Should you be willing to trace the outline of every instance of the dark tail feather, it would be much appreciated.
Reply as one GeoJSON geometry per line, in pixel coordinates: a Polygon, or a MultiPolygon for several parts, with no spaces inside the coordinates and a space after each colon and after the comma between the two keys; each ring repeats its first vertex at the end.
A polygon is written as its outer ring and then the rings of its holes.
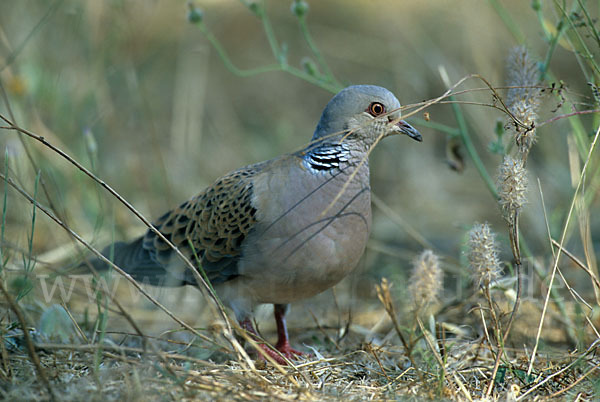
{"type": "MultiPolygon", "coordinates": [[[[129,243],[123,242],[117,242],[105,248],[102,252],[104,256],[122,269],[140,283],[158,286],[183,286],[185,282],[169,273],[162,264],[160,264],[153,259],[148,250],[143,247],[143,237],[141,237],[129,243]]],[[[85,262],[80,265],[81,272],[90,273],[89,264],[100,273],[107,271],[111,266],[98,258],[94,258],[85,262]]]]}

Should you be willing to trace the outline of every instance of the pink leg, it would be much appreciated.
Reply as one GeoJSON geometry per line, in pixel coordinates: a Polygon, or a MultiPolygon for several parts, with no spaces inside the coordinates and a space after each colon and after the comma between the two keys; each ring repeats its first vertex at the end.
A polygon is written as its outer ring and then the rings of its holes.
{"type": "MultiPolygon", "coordinates": [[[[275,348],[284,356],[288,359],[294,360],[297,356],[305,355],[303,353],[290,347],[285,319],[285,314],[288,306],[276,304],[274,313],[277,327],[278,341],[275,348]]],[[[278,363],[284,365],[288,363],[277,353],[264,343],[258,343],[258,345],[261,349],[278,363]]],[[[245,319],[240,322],[241,327],[258,338],[259,337],[255,328],[251,320],[249,319],[245,319]]],[[[260,354],[258,358],[262,358],[262,354],[260,354]]]]}
{"type": "Polygon", "coordinates": [[[289,343],[289,339],[285,317],[286,312],[287,314],[288,305],[276,304],[274,306],[274,314],[277,327],[278,340],[276,345],[276,349],[282,354],[288,358],[292,359],[296,356],[301,356],[306,354],[296,350],[291,347],[289,343]]]}

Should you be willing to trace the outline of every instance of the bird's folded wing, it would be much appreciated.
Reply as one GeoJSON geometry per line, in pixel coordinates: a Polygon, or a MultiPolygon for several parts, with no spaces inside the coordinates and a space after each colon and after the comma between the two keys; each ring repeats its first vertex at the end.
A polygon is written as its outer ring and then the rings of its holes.
{"type": "MultiPolygon", "coordinates": [[[[153,225],[197,266],[201,266],[213,284],[226,281],[238,275],[237,264],[242,252],[243,242],[257,221],[256,214],[257,210],[253,204],[253,178],[261,172],[262,164],[242,168],[222,177],[201,193],[158,219],[153,225]]],[[[195,284],[192,273],[185,269],[169,245],[149,230],[143,238],[143,248],[148,251],[151,257],[167,271],[185,283],[195,284]]]]}

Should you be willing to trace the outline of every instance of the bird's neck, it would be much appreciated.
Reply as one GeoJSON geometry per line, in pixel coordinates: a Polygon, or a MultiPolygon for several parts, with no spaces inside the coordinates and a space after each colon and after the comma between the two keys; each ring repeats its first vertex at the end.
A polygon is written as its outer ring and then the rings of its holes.
{"type": "Polygon", "coordinates": [[[316,173],[329,172],[331,173],[343,171],[357,163],[361,163],[361,165],[368,169],[368,162],[366,153],[361,149],[353,148],[351,143],[343,142],[319,142],[310,146],[302,152],[302,155],[305,166],[316,173]]]}

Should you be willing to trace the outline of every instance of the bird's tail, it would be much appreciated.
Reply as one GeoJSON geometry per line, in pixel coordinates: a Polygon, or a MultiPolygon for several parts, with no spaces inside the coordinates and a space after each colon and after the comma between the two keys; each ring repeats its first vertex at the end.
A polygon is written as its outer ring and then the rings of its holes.
{"type": "MultiPolygon", "coordinates": [[[[175,276],[153,258],[148,250],[143,247],[143,236],[131,242],[117,242],[108,246],[102,251],[102,255],[111,261],[130,275],[138,282],[158,286],[182,286],[186,282],[175,276]]],[[[91,273],[90,266],[99,273],[106,272],[112,266],[98,258],[93,258],[85,261],[79,265],[76,274],[91,273]]]]}

